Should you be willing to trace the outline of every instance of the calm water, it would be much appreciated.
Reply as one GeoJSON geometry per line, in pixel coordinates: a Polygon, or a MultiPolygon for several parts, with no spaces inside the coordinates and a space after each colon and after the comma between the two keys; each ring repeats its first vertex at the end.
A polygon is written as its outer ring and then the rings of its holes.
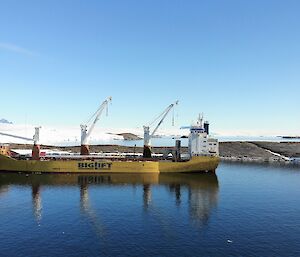
{"type": "Polygon", "coordinates": [[[0,174],[0,256],[152,256],[156,255],[165,256],[300,256],[300,168],[257,165],[226,164],[222,163],[217,170],[217,175],[208,174],[140,175],[107,175],[99,176],[42,175],[0,174]]]}

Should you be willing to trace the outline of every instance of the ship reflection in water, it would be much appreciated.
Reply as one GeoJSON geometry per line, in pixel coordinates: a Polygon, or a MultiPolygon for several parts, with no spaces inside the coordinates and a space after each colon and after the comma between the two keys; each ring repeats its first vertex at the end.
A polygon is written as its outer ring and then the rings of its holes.
{"type": "Polygon", "coordinates": [[[0,173],[0,256],[43,256],[47,257],[82,256],[290,256],[300,256],[300,207],[299,203],[300,193],[299,181],[300,177],[299,167],[248,164],[232,164],[222,163],[217,171],[218,177],[214,174],[127,174],[62,175],[54,174],[33,175],[0,173]]]}
{"type": "Polygon", "coordinates": [[[90,175],[62,174],[58,175],[46,174],[40,175],[32,174],[28,175],[24,174],[0,174],[0,197],[8,193],[10,188],[16,185],[31,186],[32,198],[32,206],[35,219],[37,223],[41,222],[43,213],[42,202],[42,194],[41,192],[43,188],[48,189],[52,187],[63,187],[78,186],[80,193],[80,210],[88,219],[96,230],[98,235],[103,235],[104,229],[104,224],[96,211],[94,211],[89,199],[89,188],[93,186],[93,190],[97,190],[104,186],[109,186],[113,194],[114,187],[129,187],[135,189],[140,186],[142,194],[140,197],[141,207],[146,212],[164,207],[157,207],[155,196],[153,193],[157,186],[165,188],[171,195],[171,199],[174,199],[173,204],[180,208],[183,203],[188,206],[188,212],[191,219],[198,222],[203,225],[207,223],[211,212],[217,204],[218,198],[218,180],[216,174],[207,174],[118,174],[90,175]]]}
{"type": "Polygon", "coordinates": [[[148,210],[148,209],[152,203],[152,208],[155,208],[155,199],[152,199],[152,191],[151,187],[157,185],[165,186],[174,196],[176,206],[180,206],[182,201],[182,194],[181,192],[182,188],[188,190],[188,202],[190,217],[194,220],[204,225],[208,221],[211,210],[216,206],[218,198],[218,180],[216,174],[211,173],[203,174],[177,174],[138,174],[140,175],[132,174],[115,174],[99,176],[78,176],[78,182],[81,187],[81,198],[88,199],[88,185],[121,185],[128,184],[133,186],[142,185],[143,189],[143,206],[144,210],[148,210]]]}
{"type": "Polygon", "coordinates": [[[40,222],[42,218],[42,199],[41,195],[40,184],[38,183],[33,183],[32,186],[32,197],[33,209],[35,217],[37,222],[40,223],[40,222]]]}

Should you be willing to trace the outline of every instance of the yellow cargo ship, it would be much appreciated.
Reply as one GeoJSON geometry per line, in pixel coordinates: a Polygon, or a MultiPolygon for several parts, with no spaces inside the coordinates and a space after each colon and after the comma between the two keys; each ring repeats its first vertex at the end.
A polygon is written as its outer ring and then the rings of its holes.
{"type": "Polygon", "coordinates": [[[191,160],[187,161],[174,162],[165,160],[160,161],[158,160],[119,160],[109,159],[87,160],[18,160],[8,156],[0,155],[0,171],[13,172],[24,172],[47,173],[168,173],[175,172],[179,173],[186,172],[214,172],[219,163],[219,157],[215,156],[193,156],[191,160]]]}
{"type": "Polygon", "coordinates": [[[144,149],[143,158],[134,158],[126,159],[110,158],[89,155],[89,148],[86,144],[89,136],[103,109],[111,99],[110,97],[108,100],[104,101],[97,112],[96,118],[88,132],[86,124],[81,126],[82,132],[81,155],[56,159],[46,158],[42,160],[40,155],[39,134],[40,127],[35,127],[34,143],[32,153],[32,159],[28,160],[17,159],[10,156],[9,145],[3,145],[0,152],[0,171],[13,172],[53,173],[147,173],[174,173],[197,172],[214,172],[220,162],[218,141],[208,136],[209,134],[208,122],[203,123],[203,117],[199,116],[197,123],[190,127],[188,154],[188,158],[184,160],[181,157],[181,145],[180,140],[176,140],[176,148],[173,152],[172,156],[173,160],[152,158],[150,147],[150,140],[153,135],[167,114],[176,103],[171,105],[163,112],[163,117],[150,136],[149,126],[144,126],[144,149]]]}

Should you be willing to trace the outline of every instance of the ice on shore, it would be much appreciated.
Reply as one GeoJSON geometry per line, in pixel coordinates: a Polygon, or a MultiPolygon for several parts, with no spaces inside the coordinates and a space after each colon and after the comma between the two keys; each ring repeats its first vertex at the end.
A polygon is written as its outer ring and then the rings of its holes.
{"type": "MultiPolygon", "coordinates": [[[[46,145],[55,145],[59,146],[74,145],[80,145],[81,130],[79,126],[41,126],[40,135],[40,143],[46,145]]],[[[98,127],[95,128],[90,137],[89,144],[116,144],[116,140],[123,140],[123,136],[117,134],[124,133],[132,133],[142,138],[143,136],[143,128],[114,128],[110,129],[98,127]]],[[[9,124],[0,124],[0,133],[3,133],[31,139],[33,138],[34,130],[35,125],[9,124]]],[[[156,136],[158,137],[162,136],[163,137],[179,137],[183,135],[188,135],[188,131],[184,131],[179,129],[162,129],[157,131],[156,136]]],[[[26,143],[30,144],[34,143],[31,141],[0,134],[0,143],[17,143],[24,144],[26,143]]]]}
{"type": "MultiPolygon", "coordinates": [[[[40,143],[45,145],[68,146],[80,145],[81,130],[79,126],[42,126],[40,133],[40,143]]],[[[129,128],[104,128],[96,126],[90,137],[89,144],[122,144],[122,142],[126,144],[136,144],[140,146],[143,144],[142,139],[138,142],[124,142],[123,137],[118,135],[121,133],[131,133],[143,138],[143,127],[129,128]]],[[[216,132],[212,131],[211,135],[216,138],[221,142],[240,141],[300,141],[296,139],[291,140],[279,138],[275,135],[271,135],[255,132],[249,133],[238,131],[226,131],[216,132]]],[[[29,138],[33,138],[34,130],[35,125],[8,124],[0,123],[0,143],[18,143],[23,144],[28,143],[32,145],[33,141],[28,141],[18,138],[1,135],[1,131],[3,133],[29,138]]],[[[182,129],[174,127],[175,128],[162,128],[157,131],[156,136],[153,140],[157,145],[174,145],[172,138],[178,139],[183,136],[188,136],[189,132],[189,129],[182,129]]]]}
{"type": "MultiPolygon", "coordinates": [[[[81,134],[80,127],[72,126],[59,127],[47,126],[42,126],[40,133],[40,143],[46,145],[80,145],[80,138],[81,134]]],[[[0,124],[0,132],[21,137],[24,137],[29,139],[33,138],[34,130],[35,126],[31,125],[0,124]]],[[[90,138],[90,144],[108,144],[116,140],[120,140],[124,137],[113,134],[109,134],[109,132],[100,128],[95,128],[90,138]]],[[[0,143],[19,143],[23,144],[26,143],[31,144],[34,142],[32,141],[12,137],[0,134],[0,143]]]]}

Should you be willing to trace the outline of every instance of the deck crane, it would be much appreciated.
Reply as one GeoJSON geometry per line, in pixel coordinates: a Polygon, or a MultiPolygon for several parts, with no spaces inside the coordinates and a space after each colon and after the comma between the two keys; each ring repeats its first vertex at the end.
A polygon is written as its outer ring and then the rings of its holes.
{"type": "Polygon", "coordinates": [[[32,140],[34,139],[25,137],[9,134],[5,133],[1,132],[0,131],[0,135],[11,137],[24,140],[27,141],[34,141],[32,140]]]}
{"type": "Polygon", "coordinates": [[[40,158],[40,144],[39,140],[40,128],[42,127],[35,127],[35,135],[34,133],[33,138],[28,138],[20,136],[4,133],[0,132],[0,136],[1,135],[7,136],[24,140],[29,141],[33,141],[32,155],[32,159],[35,160],[39,160],[40,158]]]}
{"type": "Polygon", "coordinates": [[[89,150],[88,141],[91,134],[104,109],[106,108],[106,110],[107,110],[109,102],[111,102],[112,98],[113,97],[109,97],[104,101],[103,101],[99,108],[97,110],[90,118],[86,123],[87,124],[82,124],[80,125],[81,129],[81,155],[89,155],[89,150]],[[94,121],[93,121],[88,130],[88,123],[95,117],[94,121]]]}
{"type": "Polygon", "coordinates": [[[35,160],[39,160],[40,158],[40,138],[39,140],[40,132],[40,128],[42,127],[35,127],[35,133],[33,137],[34,144],[32,150],[32,159],[35,160]]]}
{"type": "Polygon", "coordinates": [[[176,105],[178,105],[178,99],[177,101],[169,105],[156,119],[147,126],[143,126],[144,130],[144,146],[143,157],[146,158],[151,158],[151,139],[162,123],[172,108],[176,105]],[[150,135],[150,126],[158,120],[159,120],[160,118],[160,120],[154,129],[150,135]]]}

